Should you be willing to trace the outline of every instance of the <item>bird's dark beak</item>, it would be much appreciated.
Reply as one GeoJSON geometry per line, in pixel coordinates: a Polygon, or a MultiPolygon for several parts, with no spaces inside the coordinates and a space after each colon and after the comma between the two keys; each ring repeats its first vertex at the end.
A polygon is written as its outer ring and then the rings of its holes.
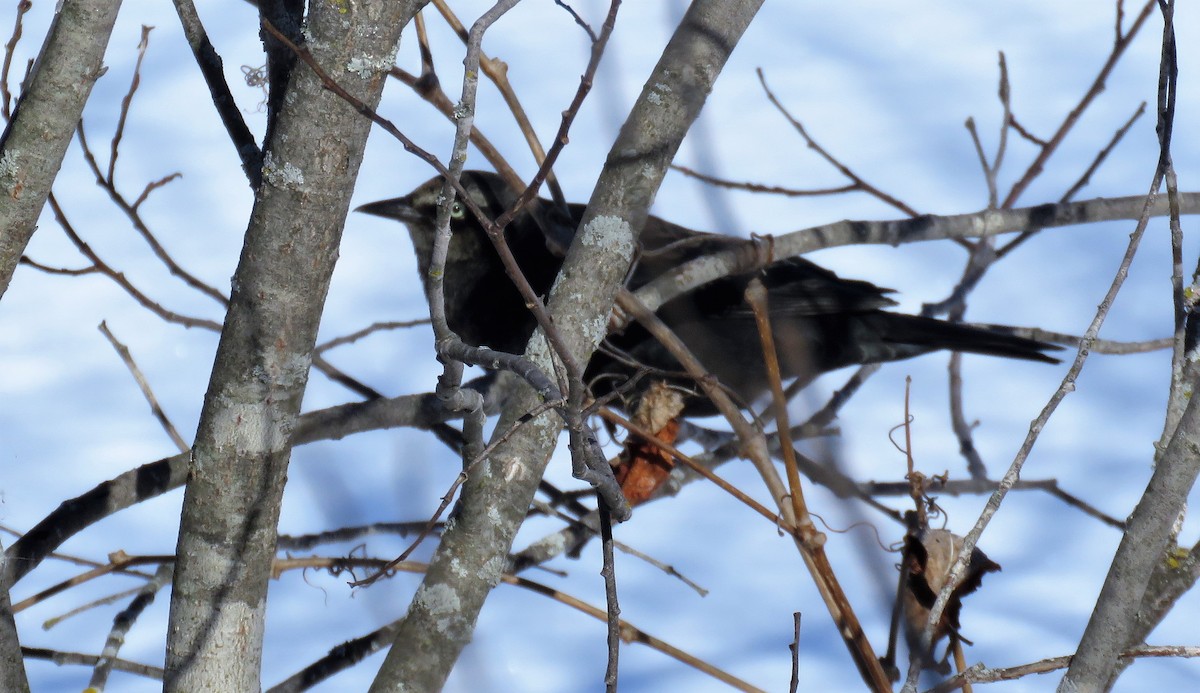
{"type": "Polygon", "coordinates": [[[406,223],[412,223],[420,221],[423,217],[412,204],[410,196],[406,196],[369,203],[358,207],[353,211],[396,220],[406,223]]]}

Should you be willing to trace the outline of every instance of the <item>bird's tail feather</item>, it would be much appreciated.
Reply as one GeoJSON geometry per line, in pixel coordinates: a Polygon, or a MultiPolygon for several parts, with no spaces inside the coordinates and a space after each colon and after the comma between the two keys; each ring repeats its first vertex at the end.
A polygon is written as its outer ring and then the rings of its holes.
{"type": "Polygon", "coordinates": [[[882,342],[902,352],[912,349],[916,353],[943,349],[955,351],[1007,357],[1049,363],[1058,363],[1059,359],[1049,356],[1044,352],[1060,350],[1060,346],[1012,334],[1002,327],[973,325],[965,323],[952,323],[925,317],[883,312],[879,312],[867,317],[882,342]]]}

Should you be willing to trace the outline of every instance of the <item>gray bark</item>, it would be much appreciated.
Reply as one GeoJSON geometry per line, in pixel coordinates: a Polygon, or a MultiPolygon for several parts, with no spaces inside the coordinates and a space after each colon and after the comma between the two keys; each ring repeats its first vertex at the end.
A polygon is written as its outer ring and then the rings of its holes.
{"type": "Polygon", "coordinates": [[[1200,472],[1200,403],[1192,397],[1170,441],[1157,461],[1154,473],[1141,500],[1131,516],[1090,620],[1066,675],[1059,686],[1059,691],[1095,691],[1109,689],[1118,670],[1118,653],[1137,643],[1133,639],[1139,634],[1138,616],[1148,584],[1156,566],[1166,561],[1166,551],[1172,529],[1200,472]]]}
{"type": "Polygon", "coordinates": [[[50,191],[93,85],[103,72],[102,61],[120,5],[119,0],[65,0],[59,9],[35,65],[28,88],[20,99],[12,119],[0,140],[0,297],[6,292],[19,261],[36,228],[36,223],[50,191]]]}
{"type": "MultiPolygon", "coordinates": [[[[12,118],[0,139],[0,297],[6,292],[19,261],[36,228],[36,224],[95,81],[103,72],[101,64],[120,4],[119,0],[98,3],[66,0],[58,11],[12,118]]],[[[0,690],[17,692],[29,690],[9,595],[11,572],[4,557],[0,562],[0,690]]]]}
{"type": "Polygon", "coordinates": [[[11,604],[8,579],[9,571],[5,569],[8,559],[7,555],[0,553],[0,690],[16,693],[26,693],[30,690],[11,604]]]}
{"type": "MultiPolygon", "coordinates": [[[[260,666],[267,583],[275,550],[276,526],[290,453],[290,440],[307,382],[311,356],[345,218],[371,122],[323,86],[311,69],[297,62],[263,167],[263,182],[255,201],[197,434],[184,499],[169,629],[166,691],[255,691],[260,689],[260,666]]],[[[400,29],[412,13],[410,2],[357,2],[349,14],[340,3],[312,3],[305,31],[316,60],[342,87],[373,107],[378,101],[387,69],[392,63],[400,29]]]]}
{"type": "MultiPolygon", "coordinates": [[[[683,19],[649,79],[613,147],[563,269],[551,293],[548,309],[573,355],[584,364],[604,334],[607,316],[632,256],[635,230],[640,229],[661,179],[729,55],[762,2],[753,1],[696,0],[683,19]]],[[[457,515],[447,529],[371,691],[439,691],[472,632],[485,598],[495,587],[558,436],[560,425],[554,414],[545,414],[525,426],[490,456],[464,485],[457,515]]],[[[539,404],[534,393],[526,387],[503,412],[496,431],[507,431],[526,412],[539,404]]],[[[527,354],[546,372],[552,372],[551,356],[540,332],[534,336],[527,354]]]]}

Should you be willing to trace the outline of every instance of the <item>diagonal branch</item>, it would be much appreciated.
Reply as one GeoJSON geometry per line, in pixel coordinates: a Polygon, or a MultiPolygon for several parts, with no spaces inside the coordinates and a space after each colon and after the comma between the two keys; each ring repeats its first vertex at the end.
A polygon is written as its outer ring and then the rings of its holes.
{"type": "Polygon", "coordinates": [[[4,294],[33,232],[93,84],[103,74],[102,59],[109,40],[120,4],[119,0],[64,0],[60,4],[30,80],[0,140],[0,196],[5,202],[0,208],[0,297],[4,294]]]}

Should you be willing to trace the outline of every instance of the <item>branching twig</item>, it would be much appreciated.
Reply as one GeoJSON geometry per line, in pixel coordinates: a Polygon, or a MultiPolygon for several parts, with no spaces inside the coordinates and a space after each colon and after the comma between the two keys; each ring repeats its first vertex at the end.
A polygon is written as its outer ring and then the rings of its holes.
{"type": "Polygon", "coordinates": [[[1123,34],[1118,32],[1109,56],[1089,88],[1075,108],[1070,111],[1060,126],[1047,141],[1021,178],[1013,185],[1001,206],[1005,208],[1011,208],[1037,176],[1041,174],[1046,163],[1085,111],[1102,91],[1110,74],[1155,7],[1157,0],[1148,0],[1137,15],[1128,31],[1123,34]]]}
{"type": "Polygon", "coordinates": [[[110,145],[110,159],[106,177],[109,182],[114,181],[116,164],[118,158],[120,146],[132,101],[140,83],[140,72],[149,44],[149,35],[153,27],[143,25],[141,29],[141,38],[137,47],[137,55],[128,91],[122,100],[117,123],[110,145]]]}
{"type": "Polygon", "coordinates": [[[125,636],[141,614],[153,601],[157,592],[170,583],[174,570],[174,562],[164,562],[158,567],[153,578],[140,588],[137,595],[128,606],[114,617],[113,625],[93,670],[88,690],[104,691],[110,674],[117,662],[117,655],[125,641],[125,636]]]}
{"type": "MultiPolygon", "coordinates": [[[[1031,490],[1041,490],[1061,500],[1066,504],[1118,530],[1124,530],[1125,522],[1105,513],[1078,497],[1062,489],[1055,479],[1030,480],[1019,480],[1011,487],[1012,491],[1031,490]]],[[[950,496],[989,494],[994,492],[1000,482],[987,479],[945,479],[938,477],[934,479],[926,479],[924,492],[950,496]]],[[[875,481],[860,482],[858,487],[862,494],[873,496],[892,496],[911,495],[912,485],[909,481],[882,482],[875,481]]]]}
{"type": "MultiPolygon", "coordinates": [[[[302,690],[354,664],[392,642],[395,636],[396,622],[349,642],[337,646],[327,655],[281,683],[269,689],[267,693],[290,693],[302,690]]],[[[661,640],[622,620],[619,624],[622,639],[628,642],[642,643],[741,691],[759,692],[761,690],[720,669],[661,640]]],[[[532,580],[504,573],[500,578],[502,582],[540,594],[600,620],[607,620],[606,612],[575,597],[532,580]]],[[[378,559],[345,559],[306,558],[302,559],[276,559],[276,573],[291,569],[338,566],[341,570],[353,566],[367,566],[378,567],[384,563],[378,559]]],[[[424,573],[428,564],[407,561],[393,566],[393,570],[414,573],[424,573]]]]}
{"type": "Polygon", "coordinates": [[[670,168],[690,177],[717,187],[758,193],[773,194],[788,197],[798,197],[821,196],[839,194],[856,191],[861,188],[857,183],[834,188],[804,190],[746,182],[735,182],[704,174],[690,168],[676,164],[671,164],[670,168]]]}
{"type": "Polygon", "coordinates": [[[886,193],[867,182],[846,165],[834,157],[811,137],[800,122],[790,114],[767,85],[763,70],[759,67],[756,72],[761,85],[769,100],[805,141],[808,147],[813,150],[846,177],[851,180],[854,188],[865,192],[911,217],[920,216],[917,211],[893,196],[886,193]]]}
{"type": "Polygon", "coordinates": [[[11,118],[12,95],[9,88],[10,70],[16,47],[21,39],[23,32],[23,17],[32,7],[32,0],[20,0],[17,4],[13,30],[9,40],[5,43],[3,63],[0,67],[0,113],[6,122],[11,118]]]}
{"type": "MultiPolygon", "coordinates": [[[[972,529],[965,537],[958,559],[935,604],[930,610],[930,619],[922,638],[923,646],[927,648],[932,640],[933,625],[938,623],[952,591],[960,582],[964,574],[972,551],[978,539],[1019,477],[1026,460],[1047,421],[1067,394],[1073,391],[1076,379],[1089,353],[1088,346],[1098,333],[1118,292],[1123,284],[1148,222],[1163,174],[1161,166],[1144,201],[1142,215],[1130,237],[1130,242],[1109,288],[1084,336],[1075,360],[1064,377],[1062,383],[1030,426],[1030,431],[1009,468],[972,529]]],[[[914,690],[920,667],[910,667],[904,690],[914,690]]]]}
{"type": "Polygon", "coordinates": [[[797,502],[785,488],[767,454],[764,437],[747,423],[729,397],[704,370],[687,348],[661,320],[628,292],[623,290],[618,295],[618,306],[634,318],[680,362],[738,434],[744,454],[748,456],[763,479],[779,508],[784,521],[781,526],[792,535],[821,595],[845,642],[865,682],[875,691],[890,690],[890,685],[850,606],[849,601],[837,582],[821,547],[823,536],[813,528],[806,514],[797,517],[793,504],[797,502]],[[800,527],[797,522],[807,521],[808,529],[800,527]]]}
{"type": "Polygon", "coordinates": [[[262,164],[262,153],[246,123],[225,79],[222,60],[209,39],[192,0],[174,0],[174,4],[187,40],[210,93],[212,101],[239,157],[243,171],[252,189],[258,189],[261,183],[262,164]]]}
{"type": "MultiPolygon", "coordinates": [[[[1132,127],[1135,122],[1144,114],[1146,105],[1143,101],[1132,116],[1114,134],[1107,145],[1100,150],[1080,177],[1060,199],[1060,203],[1064,203],[1074,199],[1075,195],[1090,182],[1091,177],[1132,127]]],[[[1025,241],[1042,230],[1041,228],[1031,228],[1023,231],[1014,239],[1010,241],[997,251],[997,259],[1003,258],[1025,241]]]]}
{"type": "MultiPolygon", "coordinates": [[[[113,202],[127,217],[139,234],[172,275],[179,277],[187,285],[214,300],[223,307],[228,307],[230,301],[223,293],[186,270],[175,261],[157,239],[141,217],[139,207],[151,190],[166,184],[180,175],[176,173],[147,185],[135,203],[131,204],[117,189],[111,173],[105,174],[94,155],[89,145],[83,121],[78,124],[77,133],[85,160],[95,176],[97,184],[106,191],[113,202]]],[[[113,168],[110,162],[109,171],[113,168]]],[[[114,143],[118,140],[114,135],[114,143]]]]}
{"type": "Polygon", "coordinates": [[[66,218],[65,214],[52,192],[47,199],[62,229],[85,257],[91,262],[96,269],[114,281],[137,302],[165,321],[183,325],[187,327],[200,327],[216,332],[221,331],[221,325],[215,321],[187,316],[168,310],[141,292],[120,272],[116,271],[106,264],[76,232],[73,226],[66,218]]]}
{"type": "MultiPolygon", "coordinates": [[[[53,662],[58,665],[73,664],[88,666],[94,666],[101,659],[95,655],[21,646],[21,652],[26,658],[42,659],[53,662]]],[[[112,661],[112,668],[121,671],[137,675],[154,680],[161,681],[164,676],[164,670],[160,667],[142,664],[121,659],[117,659],[112,661]]]]}
{"type": "MultiPolygon", "coordinates": [[[[545,162],[549,155],[544,151],[537,135],[507,76],[507,65],[497,59],[488,57],[480,51],[479,66],[500,92],[506,104],[513,115],[539,167],[545,167],[545,162]]],[[[432,0],[435,6],[463,42],[469,46],[469,38],[468,34],[445,0],[432,0]]],[[[562,192],[552,174],[548,174],[549,187],[556,203],[561,207],[566,207],[562,192]]],[[[592,36],[593,53],[595,57],[597,44],[602,53],[608,37],[603,27],[600,36],[592,36]]],[[[618,2],[610,6],[610,19],[615,17],[615,9],[618,2]]],[[[611,33],[610,26],[607,33],[611,33]]]]}
{"type": "MultiPolygon", "coordinates": [[[[1067,668],[1073,659],[1070,654],[1011,667],[997,668],[988,667],[980,663],[952,676],[924,693],[950,693],[961,688],[968,682],[981,683],[1015,680],[1034,674],[1043,674],[1067,668]]],[[[1143,645],[1125,650],[1118,655],[1124,659],[1156,657],[1194,658],[1200,657],[1200,647],[1192,646],[1165,646],[1143,645]]]]}

